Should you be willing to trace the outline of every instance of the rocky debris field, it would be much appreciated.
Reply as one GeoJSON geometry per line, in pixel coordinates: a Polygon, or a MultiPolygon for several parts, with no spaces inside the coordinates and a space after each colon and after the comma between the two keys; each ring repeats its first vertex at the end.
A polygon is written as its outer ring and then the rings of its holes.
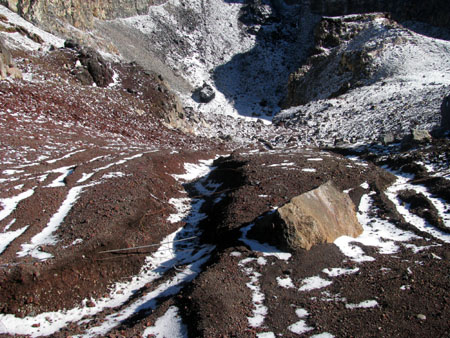
{"type": "MultiPolygon", "coordinates": [[[[10,75],[0,82],[0,337],[258,337],[428,336],[443,337],[450,335],[450,253],[449,138],[444,129],[431,134],[425,130],[408,130],[414,126],[405,122],[404,133],[386,135],[363,118],[361,124],[368,133],[352,141],[343,119],[332,107],[358,97],[364,88],[366,98],[372,94],[371,85],[353,88],[336,98],[311,102],[281,114],[274,125],[261,120],[239,119],[231,115],[205,114],[193,107],[184,106],[170,88],[166,75],[145,70],[140,64],[120,61],[69,39],[64,42],[10,16],[0,17],[3,26],[15,28],[2,33],[2,60],[22,73],[17,79],[10,75]],[[349,207],[339,224],[355,223],[356,230],[317,237],[318,222],[306,207],[290,216],[295,201],[320,201],[319,213],[330,215],[335,203],[328,203],[330,185],[334,195],[349,207]],[[334,112],[336,125],[320,118],[334,112]],[[290,244],[306,238],[305,249],[290,244]],[[34,33],[43,37],[41,41],[30,40],[34,33]],[[342,128],[342,136],[332,133],[342,128]]],[[[430,126],[439,127],[440,115],[446,124],[445,84],[443,80],[426,94],[422,103],[409,112],[418,118],[416,127],[430,120],[430,126]],[[423,116],[418,115],[424,105],[428,107],[423,116]]],[[[267,38],[272,24],[277,23],[274,7],[249,1],[243,11],[234,3],[233,13],[267,38]]],[[[362,25],[400,37],[408,36],[420,45],[424,40],[395,25],[387,28],[377,15],[362,25]]],[[[168,3],[152,8],[180,19],[178,11],[168,3]]],[[[354,25],[354,17],[324,20],[330,25],[354,25]]],[[[446,48],[446,42],[426,40],[439,51],[446,48]]],[[[375,121],[384,121],[384,114],[375,115],[376,107],[369,114],[375,121]]],[[[394,76],[391,87],[406,83],[394,76]]],[[[416,93],[405,84],[408,100],[416,93]]],[[[345,53],[346,43],[333,47],[345,53]]],[[[218,88],[209,87],[208,96],[218,88]]],[[[135,24],[144,18],[129,20],[135,24]]]]}

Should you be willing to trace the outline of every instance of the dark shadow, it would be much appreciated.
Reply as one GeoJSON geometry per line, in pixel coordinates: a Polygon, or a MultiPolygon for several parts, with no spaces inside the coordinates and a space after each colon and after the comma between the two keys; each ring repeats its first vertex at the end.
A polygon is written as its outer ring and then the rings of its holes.
{"type": "Polygon", "coordinates": [[[272,116],[280,110],[279,103],[286,93],[286,88],[290,74],[300,67],[306,59],[313,44],[313,28],[321,17],[308,15],[304,6],[297,5],[289,6],[282,1],[258,0],[233,1],[224,0],[228,3],[239,3],[244,4],[239,18],[241,27],[247,35],[253,35],[255,39],[254,47],[247,52],[235,55],[230,61],[216,68],[212,77],[216,87],[234,107],[240,115],[258,117],[271,120],[272,116]]]}

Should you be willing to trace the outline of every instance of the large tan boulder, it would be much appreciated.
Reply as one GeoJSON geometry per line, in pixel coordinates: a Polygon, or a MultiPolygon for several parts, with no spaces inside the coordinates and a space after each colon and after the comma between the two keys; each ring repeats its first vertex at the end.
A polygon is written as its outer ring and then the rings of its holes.
{"type": "Polygon", "coordinates": [[[254,229],[249,235],[276,245],[282,249],[293,251],[300,249],[304,249],[309,250],[313,245],[324,243],[332,243],[339,237],[344,235],[354,237],[356,237],[361,234],[363,230],[356,216],[356,208],[348,195],[338,190],[331,181],[330,181],[313,190],[293,198],[292,200],[269,215],[258,220],[255,225],[254,229]]]}

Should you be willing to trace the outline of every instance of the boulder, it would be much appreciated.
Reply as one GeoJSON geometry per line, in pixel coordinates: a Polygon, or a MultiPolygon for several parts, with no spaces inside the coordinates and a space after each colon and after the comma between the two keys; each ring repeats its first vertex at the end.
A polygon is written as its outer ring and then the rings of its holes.
{"type": "Polygon", "coordinates": [[[215,92],[211,85],[204,83],[202,87],[198,89],[198,93],[200,101],[200,102],[204,103],[208,103],[214,99],[215,97],[215,92]]]}
{"type": "Polygon", "coordinates": [[[446,96],[448,97],[445,97],[442,103],[441,108],[441,127],[445,130],[450,130],[450,95],[446,96]]]}
{"type": "Polygon", "coordinates": [[[406,150],[421,144],[428,143],[432,141],[432,137],[428,131],[426,130],[417,129],[413,129],[410,133],[411,134],[404,136],[401,142],[401,146],[402,150],[406,150]]]}
{"type": "Polygon", "coordinates": [[[412,139],[414,142],[418,142],[420,143],[425,142],[429,142],[432,140],[432,136],[430,134],[427,130],[413,129],[411,132],[412,139]]]}
{"type": "Polygon", "coordinates": [[[324,243],[331,243],[341,236],[348,236],[355,237],[361,234],[363,230],[356,216],[356,208],[349,196],[338,190],[332,182],[328,182],[315,189],[294,198],[289,202],[275,211],[256,221],[255,225],[249,235],[258,239],[275,245],[284,250],[293,251],[301,249],[309,250],[313,245],[324,243]]]}
{"type": "Polygon", "coordinates": [[[113,82],[113,72],[107,63],[103,58],[98,52],[91,48],[81,48],[79,52],[79,58],[81,63],[88,71],[96,85],[100,87],[106,87],[113,82]]]}

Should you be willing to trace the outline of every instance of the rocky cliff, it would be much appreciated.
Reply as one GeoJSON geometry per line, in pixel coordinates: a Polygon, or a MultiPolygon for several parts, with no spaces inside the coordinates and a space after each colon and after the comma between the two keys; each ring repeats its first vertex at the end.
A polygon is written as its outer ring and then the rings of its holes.
{"type": "Polygon", "coordinates": [[[131,16],[139,14],[145,14],[149,6],[162,1],[158,0],[119,0],[115,1],[107,0],[96,0],[92,1],[74,0],[65,1],[61,0],[48,1],[42,0],[0,0],[0,4],[7,6],[12,10],[29,20],[38,23],[45,28],[51,31],[62,31],[65,23],[69,23],[77,28],[84,29],[92,28],[94,23],[94,17],[103,20],[131,16]]]}
{"type": "Polygon", "coordinates": [[[425,22],[437,26],[450,27],[450,17],[448,14],[450,10],[450,3],[446,0],[432,0],[428,1],[414,0],[336,0],[332,1],[328,0],[311,0],[311,10],[316,13],[323,15],[332,16],[361,13],[380,12],[389,12],[394,20],[399,21],[413,20],[425,22]]]}

